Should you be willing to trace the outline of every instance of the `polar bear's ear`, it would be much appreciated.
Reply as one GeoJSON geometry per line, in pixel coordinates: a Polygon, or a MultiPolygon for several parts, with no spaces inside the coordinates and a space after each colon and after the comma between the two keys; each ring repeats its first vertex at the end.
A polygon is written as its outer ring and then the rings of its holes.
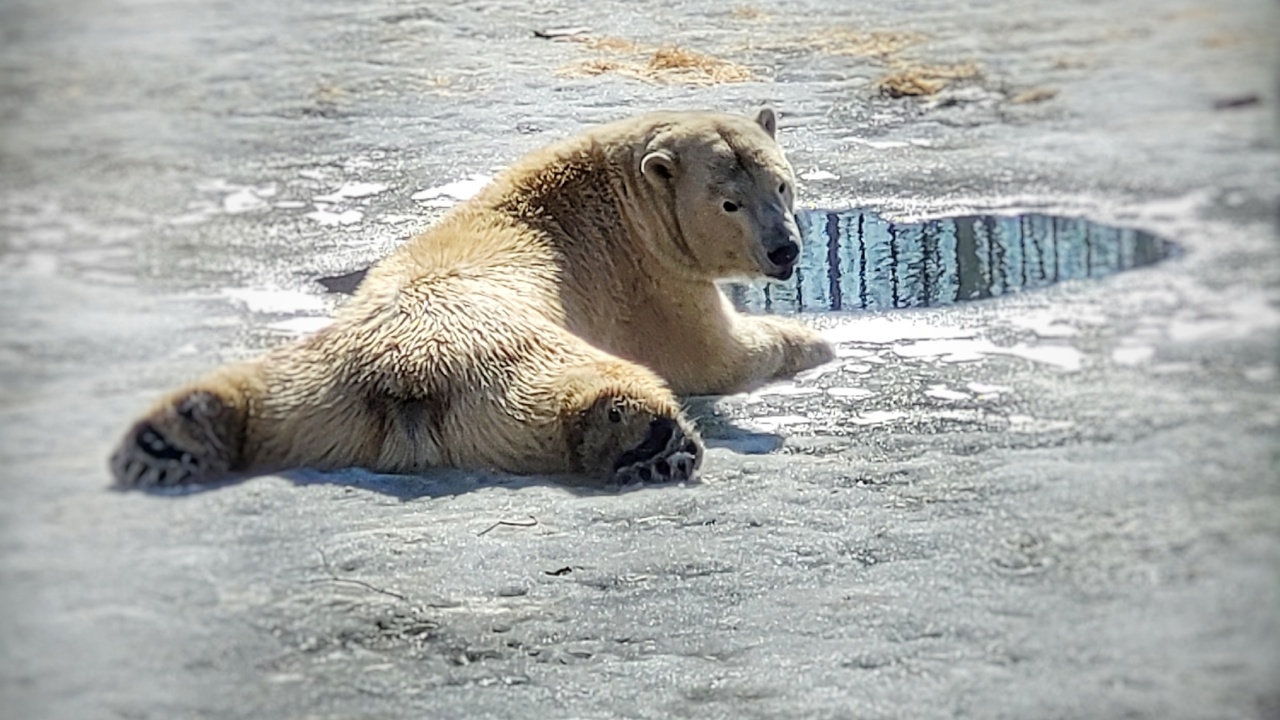
{"type": "Polygon", "coordinates": [[[756,121],[768,134],[772,138],[776,138],[777,121],[775,113],[772,108],[767,107],[760,110],[756,117],[756,121]]]}
{"type": "Polygon", "coordinates": [[[669,180],[674,178],[676,170],[676,160],[667,150],[656,150],[645,155],[642,160],[640,168],[643,175],[653,180],[669,180]]]}

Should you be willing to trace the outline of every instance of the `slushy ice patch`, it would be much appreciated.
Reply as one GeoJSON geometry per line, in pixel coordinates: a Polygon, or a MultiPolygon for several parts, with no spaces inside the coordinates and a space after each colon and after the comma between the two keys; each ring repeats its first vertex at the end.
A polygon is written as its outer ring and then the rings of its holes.
{"type": "MultiPolygon", "coordinates": [[[[725,285],[729,296],[741,311],[786,313],[895,308],[934,307],[1004,295],[1072,279],[1104,277],[1120,271],[1150,265],[1171,256],[1174,245],[1142,230],[1112,227],[1081,219],[1032,214],[1009,216],[979,215],[937,219],[916,223],[894,223],[864,210],[799,210],[796,215],[804,243],[793,277],[785,283],[734,283],[725,285]]],[[[364,277],[366,268],[342,275],[318,279],[329,292],[352,293],[364,277]]]]}
{"type": "Polygon", "coordinates": [[[786,313],[843,310],[933,307],[993,297],[1079,278],[1096,278],[1155,263],[1171,255],[1174,245],[1144,231],[1107,226],[1081,219],[1032,214],[1012,216],[983,215],[936,219],[918,223],[894,223],[862,210],[803,210],[796,213],[804,245],[794,276],[785,283],[730,284],[726,289],[736,306],[743,311],[786,313]]]}

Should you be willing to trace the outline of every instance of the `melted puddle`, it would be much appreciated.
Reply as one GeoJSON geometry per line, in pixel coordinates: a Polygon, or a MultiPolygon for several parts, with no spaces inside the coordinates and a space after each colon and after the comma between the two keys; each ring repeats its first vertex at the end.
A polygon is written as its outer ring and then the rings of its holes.
{"type": "MultiPolygon", "coordinates": [[[[894,223],[866,211],[800,210],[796,213],[804,244],[794,276],[785,283],[726,284],[726,291],[740,311],[787,313],[945,306],[1033,289],[1072,279],[1097,278],[1159,262],[1174,253],[1174,245],[1145,231],[1107,226],[1082,219],[1033,214],[1010,216],[979,215],[936,219],[918,223],[894,223]]],[[[362,269],[347,274],[317,279],[329,292],[352,293],[367,272],[362,269]]]]}
{"type": "Polygon", "coordinates": [[[796,215],[805,244],[794,276],[786,283],[731,284],[725,288],[740,311],[784,313],[944,306],[1037,288],[1072,279],[1104,277],[1124,270],[1151,265],[1172,255],[1174,245],[1144,231],[1103,225],[1082,219],[1032,214],[1013,216],[978,215],[936,219],[918,223],[893,223],[865,211],[800,210],[796,215]]]}

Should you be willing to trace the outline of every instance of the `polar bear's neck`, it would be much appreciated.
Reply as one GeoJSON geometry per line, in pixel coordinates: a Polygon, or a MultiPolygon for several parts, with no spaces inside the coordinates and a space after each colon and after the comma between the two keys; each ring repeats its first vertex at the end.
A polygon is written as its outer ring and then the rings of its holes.
{"type": "Polygon", "coordinates": [[[628,142],[607,138],[575,138],[531,154],[496,180],[485,198],[476,198],[516,222],[534,229],[568,263],[567,272],[576,267],[594,267],[598,276],[602,259],[616,276],[608,279],[617,282],[632,280],[624,276],[638,273],[648,279],[685,274],[688,249],[670,198],[662,197],[638,174],[634,137],[628,142]]]}

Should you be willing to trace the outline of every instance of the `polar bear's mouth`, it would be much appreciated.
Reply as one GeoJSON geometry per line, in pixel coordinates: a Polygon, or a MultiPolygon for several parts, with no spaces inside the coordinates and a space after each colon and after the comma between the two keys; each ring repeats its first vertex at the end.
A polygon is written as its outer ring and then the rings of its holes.
{"type": "Polygon", "coordinates": [[[765,272],[766,276],[772,279],[780,281],[786,281],[790,279],[793,274],[794,267],[789,265],[787,266],[781,267],[765,272]]]}

